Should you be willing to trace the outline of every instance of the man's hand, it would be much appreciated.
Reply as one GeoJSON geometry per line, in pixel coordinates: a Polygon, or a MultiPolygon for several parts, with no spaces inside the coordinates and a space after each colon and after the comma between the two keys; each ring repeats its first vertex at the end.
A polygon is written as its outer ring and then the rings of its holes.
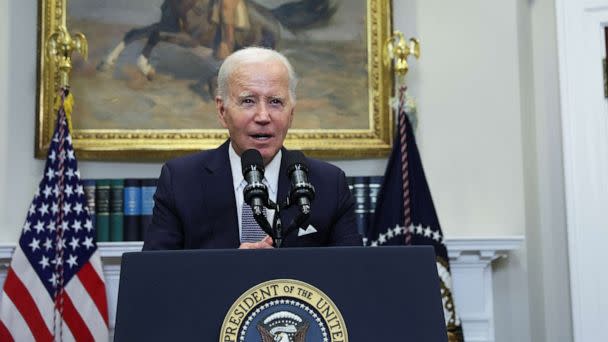
{"type": "Polygon", "coordinates": [[[239,249],[259,249],[274,248],[273,245],[273,240],[268,234],[265,238],[257,242],[245,242],[240,244],[239,249]]]}

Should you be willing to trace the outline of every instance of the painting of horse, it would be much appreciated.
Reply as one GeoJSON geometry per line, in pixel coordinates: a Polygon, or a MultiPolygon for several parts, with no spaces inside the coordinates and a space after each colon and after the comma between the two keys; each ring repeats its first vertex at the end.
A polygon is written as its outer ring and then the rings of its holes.
{"type": "Polygon", "coordinates": [[[265,46],[282,52],[290,59],[300,79],[294,128],[313,129],[364,129],[369,127],[365,0],[129,0],[73,0],[68,3],[68,25],[71,30],[83,32],[89,40],[89,60],[75,59],[71,88],[76,98],[74,125],[76,129],[219,129],[213,99],[215,91],[217,70],[223,59],[231,52],[247,46],[265,46]]]}

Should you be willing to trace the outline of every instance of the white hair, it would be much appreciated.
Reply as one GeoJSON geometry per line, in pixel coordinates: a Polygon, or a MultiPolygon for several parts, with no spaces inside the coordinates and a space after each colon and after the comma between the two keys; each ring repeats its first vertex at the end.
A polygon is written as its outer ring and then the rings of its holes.
{"type": "Polygon", "coordinates": [[[289,93],[291,101],[295,103],[296,97],[296,89],[298,81],[297,76],[292,66],[288,60],[283,54],[271,49],[259,47],[247,47],[233,53],[226,58],[220,67],[217,80],[217,95],[225,101],[228,99],[229,87],[229,81],[232,74],[238,65],[273,61],[279,61],[285,66],[288,72],[289,84],[289,93]]]}

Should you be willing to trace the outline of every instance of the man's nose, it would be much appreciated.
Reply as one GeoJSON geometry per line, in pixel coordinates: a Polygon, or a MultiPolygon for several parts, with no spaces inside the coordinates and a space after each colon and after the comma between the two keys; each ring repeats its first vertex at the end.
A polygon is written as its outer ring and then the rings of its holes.
{"type": "Polygon", "coordinates": [[[258,109],[254,118],[255,122],[258,123],[266,123],[270,122],[270,116],[269,107],[267,103],[261,102],[258,107],[258,109]]]}

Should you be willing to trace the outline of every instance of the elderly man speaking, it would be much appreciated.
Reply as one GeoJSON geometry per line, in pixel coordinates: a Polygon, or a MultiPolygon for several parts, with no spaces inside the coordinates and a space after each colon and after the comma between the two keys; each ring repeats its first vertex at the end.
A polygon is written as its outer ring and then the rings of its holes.
{"type": "MultiPolygon", "coordinates": [[[[289,197],[290,185],[286,155],[290,152],[282,146],[294,118],[297,78],[291,64],[282,54],[268,49],[251,47],[237,51],[225,59],[219,71],[216,104],[218,118],[223,127],[228,129],[230,138],[218,148],[170,160],[163,166],[154,198],[155,202],[152,221],[145,234],[144,250],[220,248],[272,248],[273,242],[253,219],[251,207],[244,201],[243,190],[248,185],[242,173],[241,156],[247,150],[254,149],[260,151],[265,169],[263,183],[267,187],[269,200],[277,202],[289,197]]],[[[362,238],[356,231],[353,197],[348,187],[344,172],[331,164],[305,157],[309,172],[309,180],[316,190],[308,219],[284,239],[283,247],[329,246],[362,245],[362,238]]],[[[291,222],[298,213],[297,205],[278,212],[282,222],[291,222]]],[[[266,210],[265,214],[269,222],[273,222],[275,210],[266,210]]]]}

